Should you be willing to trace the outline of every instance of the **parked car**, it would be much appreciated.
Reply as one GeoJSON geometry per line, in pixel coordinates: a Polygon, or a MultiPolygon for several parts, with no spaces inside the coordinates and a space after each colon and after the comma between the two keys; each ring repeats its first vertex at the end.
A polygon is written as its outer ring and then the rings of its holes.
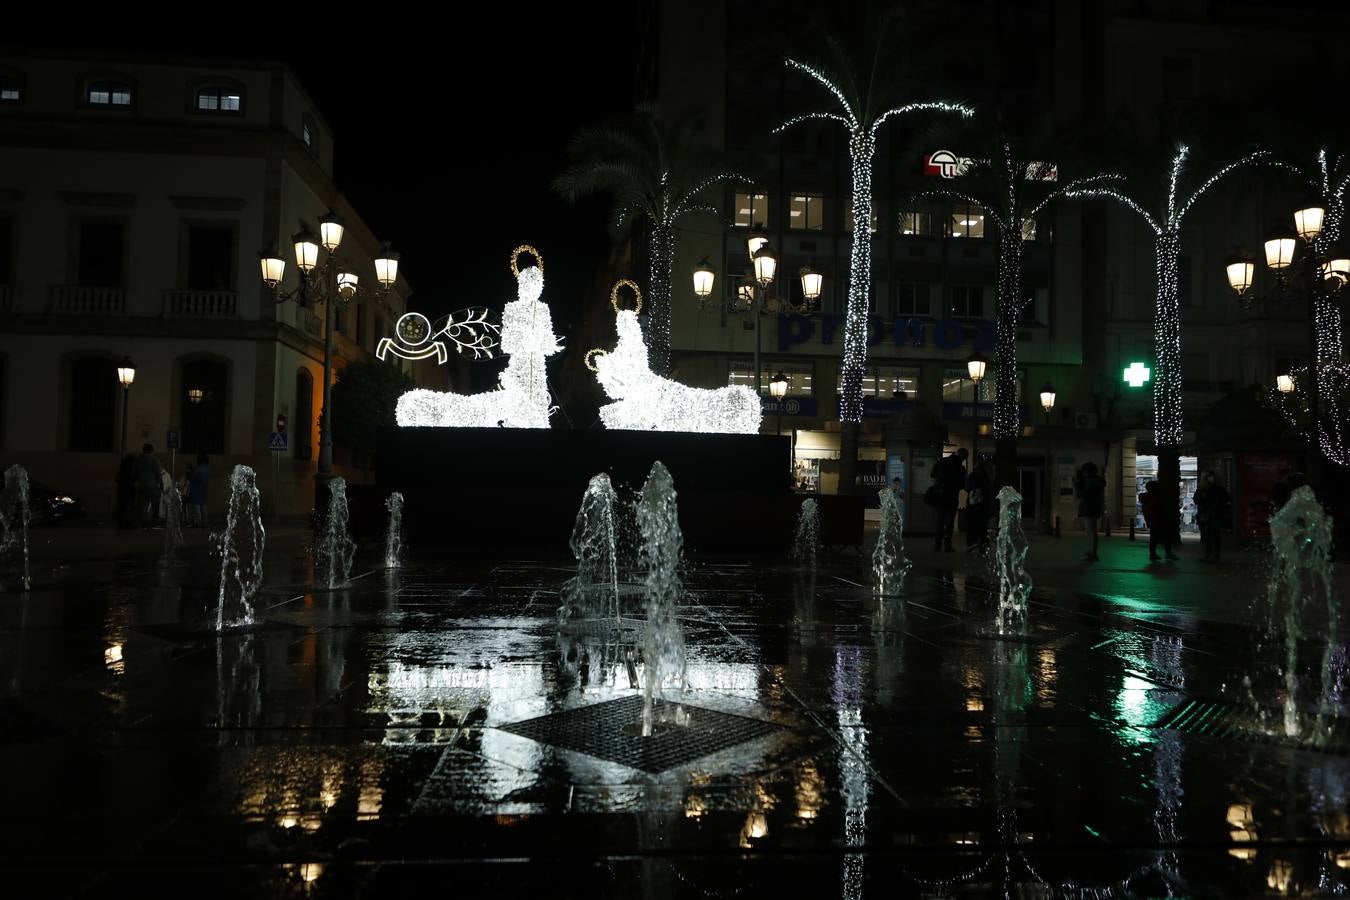
{"type": "Polygon", "coordinates": [[[35,481],[29,481],[29,499],[32,524],[50,524],[78,519],[84,516],[84,503],[79,498],[35,481]]]}

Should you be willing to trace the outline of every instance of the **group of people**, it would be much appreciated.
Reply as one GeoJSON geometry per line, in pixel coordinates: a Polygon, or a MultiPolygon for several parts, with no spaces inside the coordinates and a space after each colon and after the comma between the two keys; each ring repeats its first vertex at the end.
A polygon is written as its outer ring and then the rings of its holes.
{"type": "Polygon", "coordinates": [[[996,480],[992,461],[987,458],[980,459],[967,473],[968,450],[960,447],[956,453],[942,458],[936,463],[932,472],[932,484],[925,496],[925,502],[936,509],[938,519],[935,534],[935,551],[954,552],[953,541],[959,504],[962,491],[966,492],[966,547],[968,551],[984,551],[989,545],[989,522],[994,506],[996,480]]]}
{"type": "Polygon", "coordinates": [[[170,473],[163,468],[155,454],[153,445],[145,443],[139,458],[128,454],[123,458],[118,471],[118,525],[124,528],[141,527],[151,529],[165,520],[164,498],[169,491],[177,492],[184,509],[186,527],[206,527],[209,478],[209,456],[205,453],[198,453],[195,464],[188,464],[176,483],[170,473]]]}
{"type": "MultiPolygon", "coordinates": [[[[968,450],[960,447],[956,452],[939,460],[934,466],[931,485],[923,498],[936,512],[935,551],[952,552],[955,527],[962,491],[966,497],[967,550],[985,550],[989,540],[989,522],[996,505],[995,495],[996,477],[992,460],[983,457],[967,474],[968,450]]],[[[1193,496],[1204,552],[1203,562],[1220,562],[1223,528],[1230,527],[1231,497],[1212,471],[1205,471],[1193,496]]],[[[1082,518],[1091,543],[1083,559],[1093,562],[1098,561],[1099,524],[1105,512],[1106,482],[1095,462],[1085,462],[1077,471],[1074,482],[1078,518],[1082,518]]],[[[1160,546],[1167,560],[1177,559],[1173,549],[1180,541],[1176,516],[1166,516],[1158,481],[1150,481],[1138,496],[1149,532],[1150,561],[1158,561],[1160,546]]]]}

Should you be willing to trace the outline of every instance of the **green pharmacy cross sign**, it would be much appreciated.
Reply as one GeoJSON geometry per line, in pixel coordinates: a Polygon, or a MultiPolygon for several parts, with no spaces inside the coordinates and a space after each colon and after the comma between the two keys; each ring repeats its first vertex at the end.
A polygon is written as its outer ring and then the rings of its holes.
{"type": "Polygon", "coordinates": [[[1123,371],[1123,378],[1132,388],[1139,388],[1149,381],[1151,376],[1151,372],[1150,368],[1139,362],[1133,362],[1123,371]]]}

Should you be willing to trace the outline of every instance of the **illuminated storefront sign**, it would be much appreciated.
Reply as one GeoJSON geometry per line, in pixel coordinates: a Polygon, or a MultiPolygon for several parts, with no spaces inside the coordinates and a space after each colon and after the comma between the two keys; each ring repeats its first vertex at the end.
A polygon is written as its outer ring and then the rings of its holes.
{"type": "MultiPolygon", "coordinates": [[[[927,154],[924,158],[924,174],[949,179],[964,176],[970,168],[978,162],[982,164],[988,162],[960,156],[952,151],[943,149],[927,154]]],[[[1053,163],[1028,162],[1026,175],[1027,179],[1054,182],[1058,180],[1057,165],[1053,163]]]]}

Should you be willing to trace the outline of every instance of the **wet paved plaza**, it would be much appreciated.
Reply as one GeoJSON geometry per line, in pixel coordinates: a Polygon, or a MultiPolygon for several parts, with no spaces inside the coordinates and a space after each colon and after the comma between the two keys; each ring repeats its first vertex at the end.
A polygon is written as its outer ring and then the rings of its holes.
{"type": "MultiPolygon", "coordinates": [[[[1049,589],[1033,595],[1027,634],[998,636],[988,579],[921,560],[896,596],[876,597],[864,559],[844,556],[809,572],[781,563],[691,559],[680,614],[689,650],[684,722],[640,738],[635,619],[558,628],[559,591],[571,564],[418,559],[390,572],[363,554],[349,589],[313,592],[311,567],[296,550],[270,552],[257,626],[220,635],[211,632],[219,562],[197,546],[166,566],[150,553],[35,566],[33,590],[22,594],[12,565],[0,577],[0,756],[5,774],[4,896],[268,897],[541,896],[630,897],[1160,896],[1339,895],[1350,885],[1350,745],[1340,717],[1311,724],[1321,746],[1257,728],[1245,695],[1274,704],[1271,636],[1230,596],[1222,616],[1130,594],[1049,589]]],[[[1300,655],[1306,713],[1319,694],[1322,624],[1310,621],[1300,655]]],[[[1345,716],[1345,633],[1324,698],[1345,716]]],[[[1224,579],[1224,591],[1261,591],[1259,566],[1224,579]]]]}

